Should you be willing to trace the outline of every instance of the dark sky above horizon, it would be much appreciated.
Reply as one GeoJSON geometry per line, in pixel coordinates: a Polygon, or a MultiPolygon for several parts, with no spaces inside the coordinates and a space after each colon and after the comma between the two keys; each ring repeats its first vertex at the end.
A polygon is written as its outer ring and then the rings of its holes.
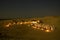
{"type": "Polygon", "coordinates": [[[60,2],[57,0],[53,1],[53,0],[48,1],[42,0],[37,1],[39,0],[0,0],[0,12],[1,10],[0,14],[0,18],[11,18],[22,17],[26,17],[24,16],[28,17],[32,16],[37,17],[50,16],[60,16],[60,2]]]}

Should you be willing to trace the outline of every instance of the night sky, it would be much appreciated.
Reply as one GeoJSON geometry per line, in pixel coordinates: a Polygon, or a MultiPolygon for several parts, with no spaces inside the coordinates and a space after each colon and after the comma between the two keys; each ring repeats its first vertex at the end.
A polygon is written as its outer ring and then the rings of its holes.
{"type": "Polygon", "coordinates": [[[49,1],[41,0],[37,1],[39,0],[0,0],[0,18],[11,18],[24,17],[37,17],[50,16],[60,16],[59,12],[60,14],[60,2],[57,0],[53,0],[55,1],[51,0],[49,1]]]}

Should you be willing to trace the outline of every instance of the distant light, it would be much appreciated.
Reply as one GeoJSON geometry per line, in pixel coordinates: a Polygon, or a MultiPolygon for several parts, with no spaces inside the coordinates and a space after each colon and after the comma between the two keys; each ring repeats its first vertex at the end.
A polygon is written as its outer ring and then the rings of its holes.
{"type": "Polygon", "coordinates": [[[8,24],[4,26],[8,27],[13,24],[9,23],[8,24]]]}
{"type": "Polygon", "coordinates": [[[49,30],[45,30],[45,32],[52,32],[49,30]]]}
{"type": "Polygon", "coordinates": [[[23,24],[21,21],[20,24],[23,24]]]}
{"type": "Polygon", "coordinates": [[[9,27],[11,25],[6,25],[6,27],[9,27]]]}
{"type": "Polygon", "coordinates": [[[24,24],[28,24],[28,22],[24,22],[24,24]]]}
{"type": "Polygon", "coordinates": [[[38,23],[36,22],[32,21],[34,22],[30,22],[33,23],[38,23]]]}
{"type": "Polygon", "coordinates": [[[39,20],[36,22],[41,22],[39,20]]]}

